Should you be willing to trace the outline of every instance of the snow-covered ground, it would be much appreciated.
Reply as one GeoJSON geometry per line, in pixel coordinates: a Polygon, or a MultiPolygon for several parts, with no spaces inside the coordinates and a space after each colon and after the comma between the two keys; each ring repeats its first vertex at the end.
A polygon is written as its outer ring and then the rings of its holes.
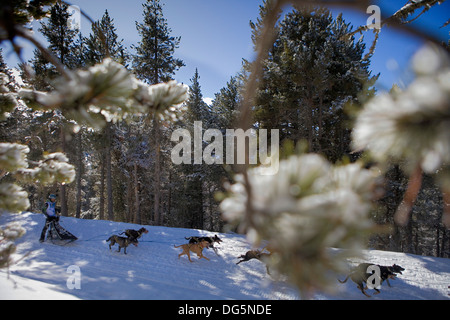
{"type": "MultiPolygon", "coordinates": [[[[236,265],[237,257],[251,249],[244,236],[231,233],[218,234],[223,241],[218,247],[219,257],[211,250],[203,250],[210,261],[194,257],[191,264],[185,255],[178,259],[181,249],[173,246],[188,242],[183,237],[195,235],[215,235],[210,232],[200,230],[147,226],[149,233],[143,235],[138,247],[129,246],[126,254],[116,252],[117,245],[110,251],[105,239],[126,229],[140,229],[139,225],[105,221],[75,219],[62,217],[60,224],[80,239],[63,247],[49,242],[39,243],[38,238],[44,223],[44,216],[40,214],[26,213],[19,215],[5,214],[0,217],[0,225],[14,221],[21,223],[27,232],[18,242],[18,249],[13,258],[19,262],[10,268],[8,277],[6,270],[0,270],[0,299],[166,299],[175,300],[272,299],[299,299],[300,295],[295,288],[283,281],[274,279],[266,273],[265,266],[259,261],[253,260],[236,265]]],[[[336,279],[336,289],[334,294],[316,293],[314,299],[450,299],[450,259],[418,256],[409,254],[370,250],[365,252],[365,261],[386,265],[398,264],[407,269],[395,280],[391,280],[392,288],[383,283],[380,294],[366,298],[351,281],[341,285],[336,279]]]]}

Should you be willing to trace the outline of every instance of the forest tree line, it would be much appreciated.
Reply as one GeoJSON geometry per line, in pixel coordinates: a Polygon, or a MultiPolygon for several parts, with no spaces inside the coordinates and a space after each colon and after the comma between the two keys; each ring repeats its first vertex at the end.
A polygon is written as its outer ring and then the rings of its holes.
{"type": "MultiPolygon", "coordinates": [[[[203,129],[212,128],[224,131],[235,126],[251,63],[244,60],[241,72],[231,77],[228,83],[217,93],[210,106],[203,101],[200,72],[196,71],[191,78],[189,94],[182,119],[170,121],[151,116],[136,116],[132,120],[109,123],[100,130],[80,124],[57,111],[36,111],[23,106],[16,108],[5,121],[0,122],[0,141],[19,142],[30,146],[29,159],[39,159],[46,152],[63,151],[76,168],[76,179],[72,184],[47,186],[26,185],[32,210],[39,213],[50,192],[58,195],[63,215],[87,219],[104,219],[137,223],[222,231],[224,227],[217,197],[223,189],[223,184],[233,178],[231,167],[224,165],[189,164],[174,165],[169,157],[174,144],[170,139],[172,132],[178,128],[186,128],[193,134],[195,121],[202,121],[203,129]]],[[[307,151],[322,154],[331,162],[356,161],[362,154],[352,152],[351,137],[354,114],[368,98],[377,94],[373,86],[378,77],[370,72],[370,56],[365,55],[366,46],[362,39],[357,40],[352,33],[354,27],[339,15],[334,18],[329,10],[319,7],[295,8],[280,19],[276,27],[276,38],[263,65],[263,72],[254,102],[253,128],[279,129],[281,157],[294,153],[296,145],[307,151]]],[[[44,21],[38,31],[47,39],[49,49],[67,69],[87,68],[109,57],[122,64],[134,73],[138,79],[151,85],[170,80],[185,63],[175,57],[176,49],[182,44],[180,38],[172,36],[160,2],[155,0],[143,3],[143,21],[135,23],[142,41],[126,49],[118,37],[113,18],[106,10],[102,18],[93,24],[90,34],[85,36],[69,25],[70,13],[66,4],[58,3],[52,7],[50,17],[44,21]]],[[[372,218],[379,224],[392,226],[390,232],[377,234],[371,238],[370,247],[445,257],[450,257],[450,235],[441,222],[443,199],[432,179],[426,176],[408,226],[400,227],[394,223],[394,213],[403,197],[408,181],[397,163],[386,176],[385,194],[378,202],[372,218]]],[[[25,85],[44,91],[52,91],[51,81],[60,73],[39,50],[35,50],[34,57],[20,66],[25,85]]],[[[267,11],[267,1],[263,2],[258,20],[250,23],[256,52],[256,38],[261,33],[262,21],[267,11]]],[[[11,76],[9,85],[14,91],[18,87],[2,57],[1,70],[11,76]]]]}

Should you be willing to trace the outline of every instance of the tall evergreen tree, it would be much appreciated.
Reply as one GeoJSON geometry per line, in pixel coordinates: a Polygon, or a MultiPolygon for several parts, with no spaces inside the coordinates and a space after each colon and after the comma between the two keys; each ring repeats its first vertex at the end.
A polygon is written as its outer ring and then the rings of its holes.
{"type": "MultiPolygon", "coordinates": [[[[183,227],[216,230],[222,227],[218,213],[217,203],[214,198],[214,194],[220,190],[222,181],[226,173],[223,169],[222,164],[207,164],[203,162],[199,163],[195,163],[195,152],[191,152],[189,163],[174,166],[171,180],[173,192],[173,215],[172,219],[178,221],[178,224],[183,227]]],[[[199,134],[200,127],[195,127],[194,122],[199,121],[201,124],[201,136],[204,137],[204,133],[208,128],[220,129],[225,135],[224,116],[218,109],[213,109],[204,102],[200,82],[200,75],[196,68],[194,75],[190,80],[191,81],[188,100],[186,102],[186,110],[183,116],[183,120],[177,124],[180,128],[187,129],[192,137],[199,134]]],[[[209,141],[202,141],[202,145],[198,146],[194,141],[191,141],[191,149],[196,147],[204,150],[209,141]]]]}
{"type": "MultiPolygon", "coordinates": [[[[162,6],[159,0],[149,0],[143,5],[144,13],[144,20],[142,23],[136,22],[138,32],[142,39],[137,46],[134,46],[136,53],[133,60],[133,67],[137,77],[148,84],[154,84],[171,80],[175,72],[184,65],[183,61],[173,57],[174,51],[178,46],[180,41],[180,37],[173,37],[170,35],[171,31],[166,20],[163,15],[162,6]]],[[[154,201],[154,218],[156,225],[161,223],[160,209],[161,191],[161,131],[159,118],[153,118],[154,142],[154,181],[153,185],[154,201]]]]}
{"type": "Polygon", "coordinates": [[[208,111],[208,106],[203,100],[203,95],[201,91],[200,81],[199,83],[200,78],[197,67],[196,69],[193,78],[191,79],[191,83],[189,92],[190,94],[189,98],[187,102],[187,107],[190,119],[194,121],[199,121],[205,118],[205,115],[208,111]]]}
{"type": "Polygon", "coordinates": [[[114,24],[114,19],[111,18],[107,9],[100,20],[93,23],[91,28],[92,30],[88,37],[84,38],[85,46],[85,58],[87,64],[93,64],[101,62],[104,58],[109,57],[125,65],[129,57],[122,43],[123,39],[119,41],[114,24]]]}
{"type": "MultiPolygon", "coordinates": [[[[59,1],[50,8],[50,15],[46,22],[41,22],[41,27],[39,30],[47,40],[48,44],[48,49],[59,61],[65,68],[74,69],[80,65],[80,59],[76,55],[76,39],[79,34],[79,30],[70,25],[70,20],[71,14],[68,9],[68,4],[59,1]]],[[[31,62],[35,75],[31,82],[36,89],[47,91],[53,90],[48,82],[54,77],[59,74],[54,65],[50,64],[41,51],[35,50],[35,55],[31,62]]],[[[72,146],[67,143],[67,139],[70,138],[65,129],[68,122],[66,118],[58,111],[51,111],[54,122],[58,124],[59,128],[59,145],[58,149],[68,153],[69,159],[73,153],[69,151],[72,146]]],[[[61,205],[61,211],[62,215],[68,215],[68,206],[67,187],[64,183],[59,186],[59,194],[61,205]]]]}
{"type": "MultiPolygon", "coordinates": [[[[122,44],[123,39],[119,41],[114,24],[114,20],[110,16],[107,9],[101,19],[93,23],[91,29],[92,30],[88,37],[84,38],[83,54],[86,65],[92,65],[102,62],[107,56],[122,64],[126,64],[128,57],[126,50],[122,44]]],[[[100,217],[103,217],[106,202],[107,215],[112,221],[115,217],[115,212],[118,216],[121,209],[114,210],[113,179],[113,160],[111,155],[113,151],[113,141],[116,131],[116,127],[113,123],[108,123],[101,134],[100,139],[102,141],[99,156],[101,159],[100,164],[102,173],[100,178],[101,182],[99,191],[100,195],[99,207],[100,217]],[[105,197],[105,188],[106,190],[106,200],[105,197]]]]}
{"type": "MultiPolygon", "coordinates": [[[[203,182],[205,178],[205,173],[206,165],[202,164],[195,164],[192,159],[191,164],[183,164],[183,173],[186,178],[186,181],[184,185],[184,194],[186,198],[186,227],[195,228],[203,228],[204,213],[203,206],[203,182]]],[[[184,118],[186,127],[190,132],[192,137],[195,131],[194,124],[195,121],[202,121],[202,129],[205,130],[203,122],[207,117],[208,109],[207,104],[203,101],[203,97],[199,81],[200,77],[196,68],[193,78],[192,78],[189,92],[190,94],[187,103],[187,111],[184,118]]],[[[194,153],[191,153],[191,157],[193,158],[194,153]]],[[[199,147],[203,148],[203,144],[199,147]]]]}
{"type": "Polygon", "coordinates": [[[221,88],[219,92],[215,94],[215,98],[212,103],[212,111],[216,116],[216,124],[222,129],[232,128],[235,124],[239,111],[239,107],[242,101],[241,91],[243,86],[238,76],[230,78],[225,87],[221,88]]]}
{"type": "Polygon", "coordinates": [[[41,23],[41,27],[39,30],[47,40],[49,44],[48,48],[53,52],[62,64],[68,67],[73,67],[73,55],[72,51],[75,39],[79,32],[79,30],[71,25],[69,21],[71,16],[71,14],[68,9],[68,5],[62,2],[58,2],[51,8],[49,17],[47,23],[41,23]]]}
{"type": "MultiPolygon", "coordinates": [[[[13,75],[11,71],[8,67],[4,60],[3,53],[3,48],[0,48],[0,73],[4,73],[2,74],[6,75],[7,79],[6,87],[11,91],[15,91],[16,89],[17,84],[13,75]]],[[[3,103],[7,104],[4,100],[3,103]]]]}
{"type": "MultiPolygon", "coordinates": [[[[345,122],[349,120],[344,110],[346,103],[356,101],[359,93],[370,81],[369,61],[362,58],[365,46],[361,39],[356,42],[353,36],[349,36],[352,27],[343,20],[340,14],[335,20],[327,9],[318,7],[296,7],[284,17],[277,27],[277,38],[264,64],[264,72],[256,99],[255,118],[263,127],[280,129],[280,138],[296,141],[304,140],[308,142],[310,151],[325,154],[330,160],[335,161],[350,152],[350,129],[345,122]]],[[[260,24],[252,24],[255,39],[259,33],[260,24]]],[[[261,12],[262,18],[266,11],[262,8],[261,12]]]]}
{"type": "MultiPolygon", "coordinates": [[[[48,48],[58,59],[61,64],[70,69],[79,66],[79,61],[75,54],[75,44],[76,38],[79,33],[78,29],[71,27],[69,22],[71,15],[68,9],[68,4],[57,2],[50,10],[50,16],[46,22],[41,22],[41,27],[38,29],[46,39],[48,43],[48,48]]],[[[50,79],[54,78],[58,73],[55,67],[46,58],[40,50],[34,50],[34,56],[30,62],[36,76],[31,81],[36,89],[47,91],[52,89],[48,84],[50,79]]]]}
{"type": "Polygon", "coordinates": [[[173,57],[174,51],[179,45],[181,37],[174,37],[170,35],[171,31],[166,20],[163,15],[162,6],[159,0],[149,0],[143,5],[144,13],[144,20],[142,23],[136,22],[136,26],[139,34],[142,40],[134,47],[136,51],[133,62],[133,66],[138,78],[150,84],[154,84],[170,80],[176,71],[184,65],[183,61],[173,57]]]}

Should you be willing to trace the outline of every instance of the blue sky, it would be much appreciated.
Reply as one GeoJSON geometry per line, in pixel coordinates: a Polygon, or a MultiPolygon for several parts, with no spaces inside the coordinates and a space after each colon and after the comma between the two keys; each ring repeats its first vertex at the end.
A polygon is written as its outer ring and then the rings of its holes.
{"type": "MultiPolygon", "coordinates": [[[[259,14],[260,0],[163,0],[163,13],[174,36],[181,36],[180,46],[175,52],[175,56],[183,60],[187,66],[180,69],[175,76],[176,80],[188,84],[193,76],[196,68],[198,68],[203,96],[211,98],[241,69],[242,58],[252,59],[253,55],[249,20],[255,21],[259,14]]],[[[372,60],[371,67],[373,74],[382,73],[377,86],[381,89],[389,89],[393,83],[401,83],[409,78],[405,72],[412,54],[422,45],[422,40],[388,28],[382,30],[379,42],[372,60]]],[[[136,21],[142,21],[142,0],[73,0],[69,3],[77,5],[94,20],[99,20],[107,9],[115,24],[120,39],[124,39],[124,44],[132,53],[131,44],[137,44],[140,39],[135,26],[136,21]]],[[[438,35],[446,42],[449,38],[450,26],[439,29],[450,17],[450,0],[432,9],[417,20],[420,27],[438,35]]],[[[389,15],[405,4],[406,0],[381,0],[374,3],[380,6],[383,15],[389,15]]],[[[370,15],[365,13],[346,10],[343,17],[355,27],[365,24],[370,15]]],[[[81,18],[82,35],[88,35],[90,31],[90,24],[88,20],[81,18]]],[[[9,48],[2,51],[10,67],[17,63],[13,55],[8,55],[9,48]]],[[[33,47],[27,44],[24,50],[24,58],[28,61],[32,56],[33,47]]],[[[366,32],[365,39],[369,42],[373,38],[371,32],[366,32]]],[[[334,14],[343,10],[337,8],[332,8],[334,14]]]]}

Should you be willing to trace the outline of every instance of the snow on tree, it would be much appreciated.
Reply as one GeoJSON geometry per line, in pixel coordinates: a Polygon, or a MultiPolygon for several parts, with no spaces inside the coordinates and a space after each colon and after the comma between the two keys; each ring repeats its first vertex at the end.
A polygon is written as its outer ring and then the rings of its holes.
{"type": "MultiPolygon", "coordinates": [[[[98,129],[111,122],[121,120],[134,114],[153,114],[159,117],[173,119],[179,110],[178,105],[187,99],[187,88],[173,81],[150,86],[136,79],[134,75],[121,65],[108,58],[85,70],[78,69],[68,70],[63,66],[75,67],[70,58],[71,49],[70,45],[71,41],[65,42],[66,31],[74,35],[78,31],[62,29],[69,28],[67,21],[70,16],[65,3],[38,0],[33,2],[15,1],[11,3],[2,3],[0,10],[1,22],[1,41],[9,40],[20,57],[20,48],[14,43],[15,37],[22,37],[36,45],[39,58],[42,62],[46,59],[53,64],[48,70],[54,70],[55,78],[50,81],[49,86],[45,85],[40,86],[48,92],[25,88],[21,88],[18,93],[10,93],[5,86],[5,75],[0,73],[1,85],[2,117],[14,106],[16,100],[22,101],[29,107],[45,110],[56,110],[65,117],[85,125],[98,129]],[[42,24],[41,30],[49,40],[50,47],[46,48],[36,40],[23,26],[34,18],[39,19],[43,17],[50,12],[49,24],[42,24]],[[44,10],[44,5],[55,4],[48,11],[44,10]]],[[[43,160],[34,163],[35,167],[29,168],[26,158],[29,148],[20,144],[1,143],[0,156],[3,160],[0,169],[2,177],[13,173],[17,179],[40,182],[44,184],[57,182],[62,185],[72,182],[75,177],[74,167],[67,163],[68,159],[63,153],[44,154],[43,160]]],[[[15,184],[1,183],[0,188],[1,194],[0,211],[21,212],[29,207],[27,193],[15,184]]],[[[7,243],[8,239],[5,235],[5,229],[1,229],[0,238],[2,248],[8,249],[2,252],[2,267],[12,251],[7,243]]],[[[165,73],[161,73],[161,78],[166,80],[165,73]]]]}

